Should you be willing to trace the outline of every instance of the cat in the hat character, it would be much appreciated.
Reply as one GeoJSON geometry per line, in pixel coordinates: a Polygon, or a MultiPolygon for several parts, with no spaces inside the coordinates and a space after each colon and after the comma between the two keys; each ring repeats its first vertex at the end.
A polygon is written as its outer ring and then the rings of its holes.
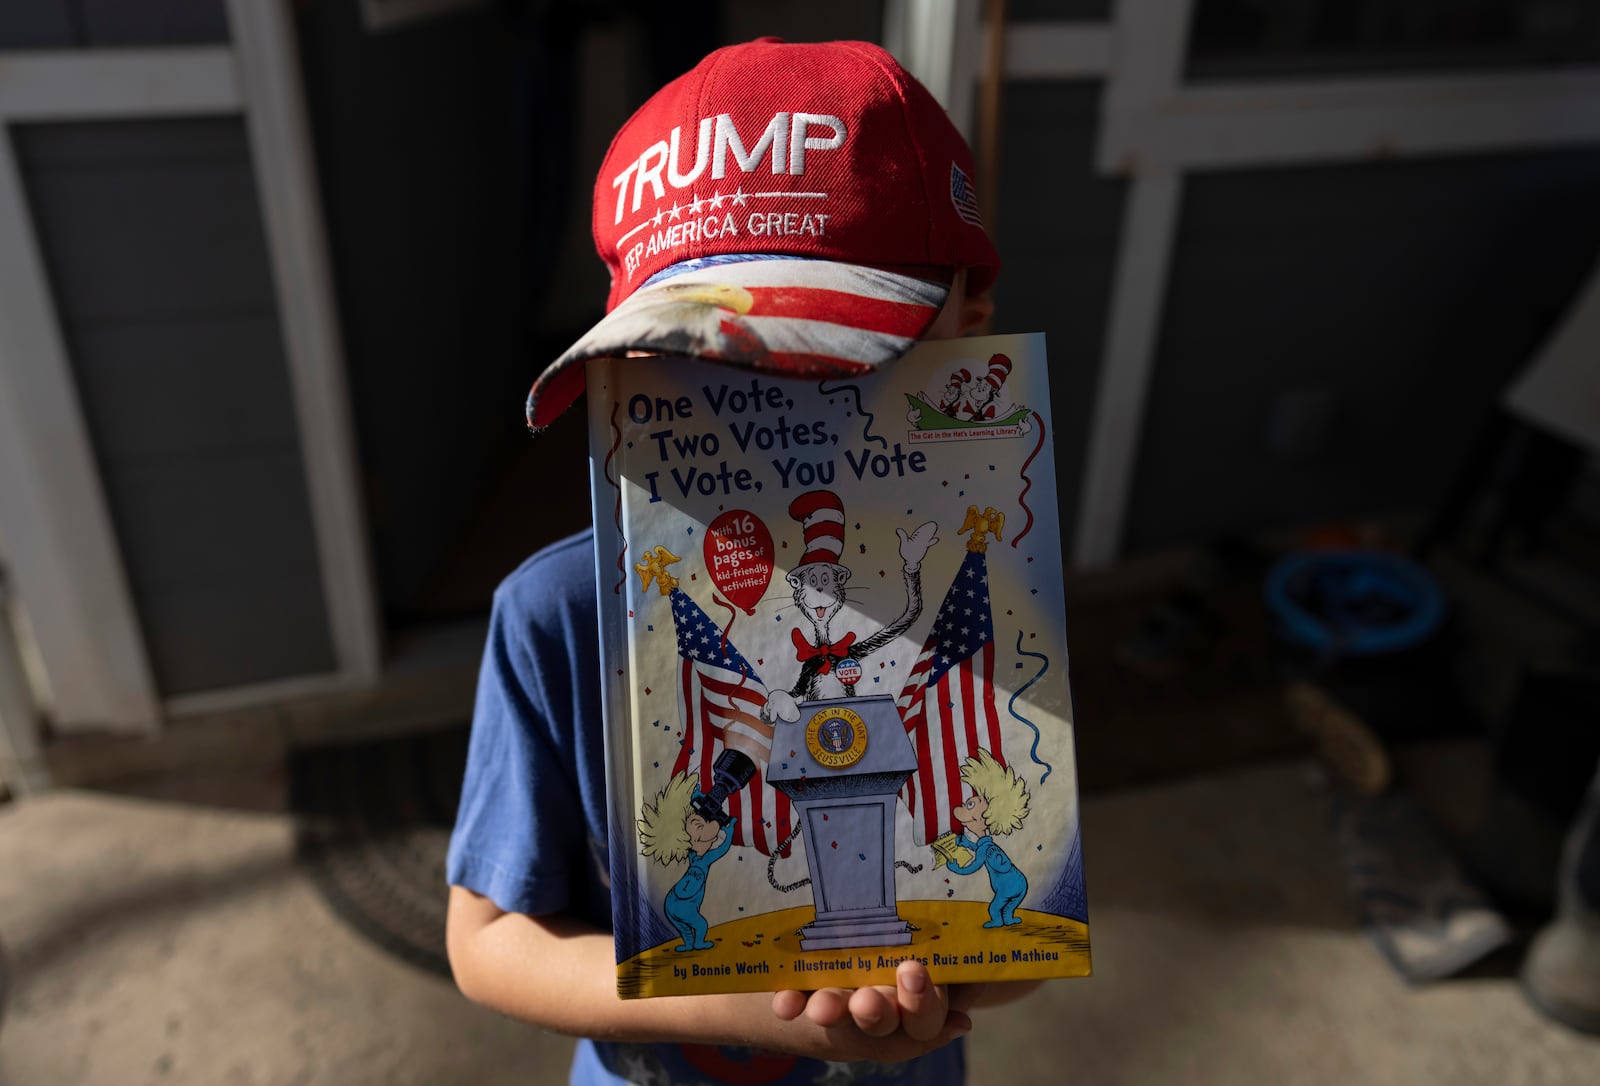
{"type": "Polygon", "coordinates": [[[903,614],[879,630],[858,639],[854,631],[838,633],[833,624],[847,602],[846,588],[852,572],[840,562],[844,540],[844,513],[841,499],[833,491],[817,490],[802,494],[790,504],[789,515],[801,524],[805,547],[800,563],[787,575],[795,603],[812,628],[809,638],[797,626],[791,632],[801,673],[791,690],[771,690],[762,712],[765,719],[798,720],[798,701],[855,696],[854,685],[840,680],[837,665],[846,660],[858,662],[902,635],[916,620],[922,608],[920,565],[927,552],[937,541],[937,524],[929,520],[910,532],[897,527],[907,599],[903,614]]]}
{"type": "Polygon", "coordinates": [[[965,417],[975,421],[990,421],[996,417],[1000,403],[1000,393],[1012,368],[1012,364],[1008,356],[998,353],[991,356],[986,373],[972,382],[968,400],[965,406],[965,417]]]}
{"type": "Polygon", "coordinates": [[[964,367],[951,373],[938,405],[938,411],[953,418],[957,416],[965,398],[967,387],[972,378],[970,371],[964,367]]]}

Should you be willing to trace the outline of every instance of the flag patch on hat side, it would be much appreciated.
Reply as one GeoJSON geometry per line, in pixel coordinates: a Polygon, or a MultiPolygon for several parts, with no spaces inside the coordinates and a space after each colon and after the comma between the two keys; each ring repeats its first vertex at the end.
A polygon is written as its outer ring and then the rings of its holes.
{"type": "Polygon", "coordinates": [[[975,192],[975,188],[967,174],[953,161],[951,165],[950,188],[951,200],[958,216],[967,223],[982,229],[984,225],[975,192]]]}

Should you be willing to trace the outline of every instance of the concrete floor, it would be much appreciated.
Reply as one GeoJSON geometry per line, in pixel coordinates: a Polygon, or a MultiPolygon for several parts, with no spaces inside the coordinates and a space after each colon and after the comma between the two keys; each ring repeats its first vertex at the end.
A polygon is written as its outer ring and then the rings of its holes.
{"type": "MultiPolygon", "coordinates": [[[[565,1080],[570,1043],[474,1009],[446,982],[394,960],[342,925],[294,863],[288,819],[65,790],[0,808],[0,935],[10,951],[13,991],[0,1038],[0,1082],[7,1084],[561,1083],[565,1080]]],[[[1309,767],[1296,761],[1092,799],[1085,804],[1085,832],[1096,977],[1056,983],[1022,1006],[980,1014],[971,1044],[974,1084],[1117,1083],[1593,1083],[1600,1080],[1600,1040],[1580,1037],[1537,1016],[1508,977],[1454,981],[1416,990],[1405,986],[1353,926],[1325,829],[1325,800],[1309,767]]]]}

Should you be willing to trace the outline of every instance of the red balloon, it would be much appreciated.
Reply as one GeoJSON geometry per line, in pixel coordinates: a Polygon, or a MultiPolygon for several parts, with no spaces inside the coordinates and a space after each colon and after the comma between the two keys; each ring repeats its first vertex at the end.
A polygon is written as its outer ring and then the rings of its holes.
{"type": "Polygon", "coordinates": [[[715,519],[705,533],[704,556],[707,569],[717,589],[733,604],[752,616],[770,581],[774,566],[774,551],[771,533],[760,518],[747,510],[729,510],[715,519]]]}

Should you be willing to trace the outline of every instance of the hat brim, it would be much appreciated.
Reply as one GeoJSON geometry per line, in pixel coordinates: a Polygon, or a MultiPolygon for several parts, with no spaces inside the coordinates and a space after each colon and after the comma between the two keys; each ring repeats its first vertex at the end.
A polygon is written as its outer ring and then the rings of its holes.
{"type": "Polygon", "coordinates": [[[699,358],[791,377],[837,377],[859,375],[900,357],[925,334],[943,309],[950,285],[866,266],[816,259],[768,258],[732,261],[689,261],[660,273],[629,296],[537,377],[525,407],[529,426],[537,431],[550,425],[584,390],[584,363],[593,359],[643,353],[699,358]]]}

